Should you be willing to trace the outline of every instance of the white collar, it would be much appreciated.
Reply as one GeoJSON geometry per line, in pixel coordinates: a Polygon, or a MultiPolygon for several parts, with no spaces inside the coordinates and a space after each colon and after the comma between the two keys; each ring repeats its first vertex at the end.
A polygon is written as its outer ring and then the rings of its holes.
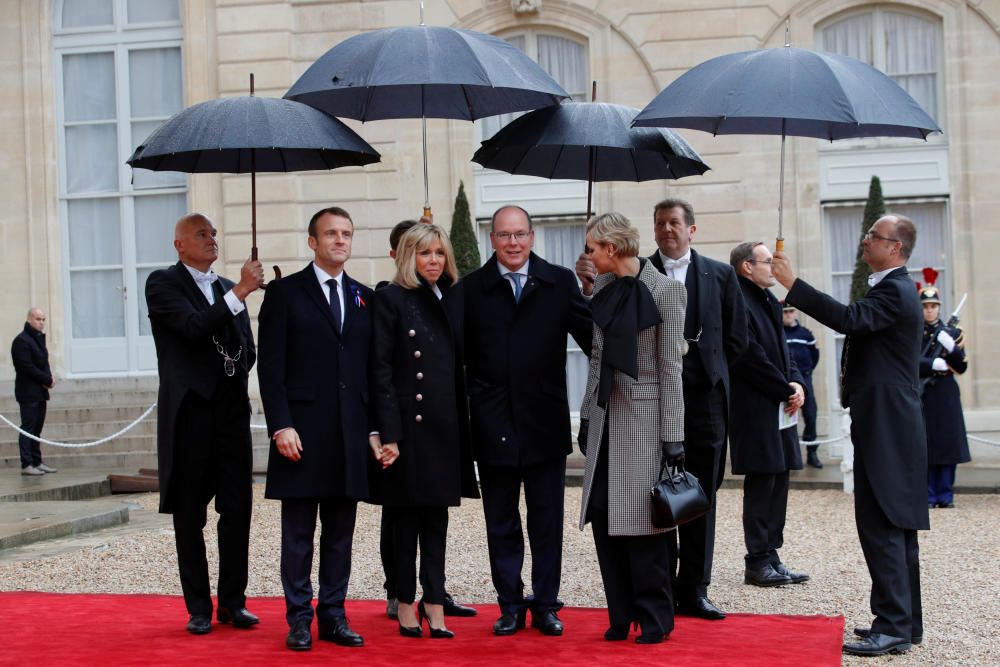
{"type": "Polygon", "coordinates": [[[874,287],[885,278],[888,274],[897,269],[901,266],[895,266],[884,270],[877,272],[871,274],[868,279],[868,283],[870,287],[874,287]]]}
{"type": "Polygon", "coordinates": [[[219,278],[211,266],[207,272],[203,272],[193,267],[182,262],[184,266],[188,271],[197,284],[208,283],[213,283],[219,278]]]}
{"type": "Polygon", "coordinates": [[[691,250],[689,246],[688,251],[683,255],[675,260],[666,256],[660,249],[656,250],[664,266],[665,267],[677,265],[678,266],[686,266],[690,264],[691,260],[691,250]]]}
{"type": "Polygon", "coordinates": [[[321,268],[314,262],[313,267],[316,277],[320,284],[323,285],[330,279],[335,279],[338,281],[338,285],[342,285],[342,277],[344,274],[343,269],[335,275],[330,275],[321,268]]]}
{"type": "Polygon", "coordinates": [[[512,271],[504,265],[497,259],[497,264],[501,277],[505,277],[509,273],[516,273],[520,275],[528,276],[528,270],[530,261],[530,257],[520,268],[515,271],[512,271]]]}

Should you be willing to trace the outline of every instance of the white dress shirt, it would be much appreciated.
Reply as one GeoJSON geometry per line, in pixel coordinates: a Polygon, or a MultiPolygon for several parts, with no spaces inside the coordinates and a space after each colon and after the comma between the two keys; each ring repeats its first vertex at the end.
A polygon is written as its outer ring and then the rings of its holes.
{"type": "MultiPolygon", "coordinates": [[[[206,297],[210,305],[214,305],[215,301],[215,294],[212,285],[219,278],[211,267],[208,272],[203,272],[188,265],[184,264],[184,266],[191,275],[198,287],[206,297]]],[[[233,315],[237,315],[245,309],[245,305],[230,288],[224,295],[224,299],[233,315]]]]}
{"type": "Polygon", "coordinates": [[[868,279],[868,283],[870,287],[873,287],[883,280],[889,273],[901,267],[896,266],[877,272],[871,274],[868,279]]]}
{"type": "Polygon", "coordinates": [[[520,286],[523,291],[527,281],[530,259],[525,262],[525,264],[516,271],[512,271],[508,268],[498,261],[497,264],[500,274],[510,285],[512,293],[516,295],[517,291],[511,278],[507,278],[507,274],[514,273],[519,277],[515,278],[520,281],[520,286]]]}
{"type": "Polygon", "coordinates": [[[657,252],[665,268],[665,274],[669,277],[684,283],[686,279],[686,275],[691,261],[691,253],[690,249],[681,257],[676,260],[671,259],[665,255],[658,248],[657,252]],[[668,266],[676,261],[680,264],[672,268],[668,266]]]}
{"type": "Polygon", "coordinates": [[[313,262],[314,273],[329,304],[331,298],[330,291],[330,286],[326,284],[331,278],[337,280],[338,289],[337,290],[337,295],[340,305],[341,322],[337,323],[342,327],[345,310],[343,276],[344,274],[342,270],[334,276],[330,275],[313,262]]]}

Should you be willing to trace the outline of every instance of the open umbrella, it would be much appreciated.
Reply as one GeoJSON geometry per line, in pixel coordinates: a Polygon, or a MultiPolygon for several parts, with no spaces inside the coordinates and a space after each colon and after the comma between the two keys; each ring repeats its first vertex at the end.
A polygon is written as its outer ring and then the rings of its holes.
{"type": "Polygon", "coordinates": [[[783,247],[782,231],[785,136],[804,136],[830,140],[865,137],[911,137],[923,139],[940,128],[912,97],[890,78],[870,65],[850,57],[790,47],[786,32],[786,46],[736,53],[713,58],[692,68],[663,90],[639,114],[633,123],[637,126],[683,127],[719,134],[769,134],[782,136],[779,193],[779,225],[777,250],[783,247]]]}
{"type": "Polygon", "coordinates": [[[524,111],[557,104],[570,95],[536,63],[516,47],[500,38],[469,30],[423,25],[421,4],[421,25],[383,29],[352,36],[332,48],[311,65],[286,93],[285,97],[313,106],[331,115],[364,121],[407,118],[423,118],[423,150],[425,215],[430,213],[427,168],[426,118],[435,118],[472,120],[505,113],[524,111]]]}
{"type": "Polygon", "coordinates": [[[674,179],[702,174],[709,169],[695,150],[677,134],[667,128],[631,128],[631,123],[639,109],[615,104],[591,102],[571,102],[536,110],[519,117],[506,125],[492,137],[484,141],[472,159],[482,166],[513,174],[537,176],[552,179],[574,179],[588,181],[587,218],[591,216],[592,182],[674,179]]]}
{"type": "Polygon", "coordinates": [[[255,176],[257,172],[283,172],[332,169],[344,166],[361,166],[380,161],[379,153],[342,122],[309,106],[284,99],[254,97],[253,92],[253,77],[251,73],[250,96],[207,101],[188,108],[166,120],[138,147],[127,162],[133,168],[194,173],[251,173],[252,217],[252,259],[257,259],[256,230],[256,197],[255,176]]]}

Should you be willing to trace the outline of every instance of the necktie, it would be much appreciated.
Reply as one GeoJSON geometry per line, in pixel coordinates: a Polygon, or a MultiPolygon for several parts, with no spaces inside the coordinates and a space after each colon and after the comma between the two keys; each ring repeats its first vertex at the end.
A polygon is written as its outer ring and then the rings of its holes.
{"type": "Polygon", "coordinates": [[[329,287],[330,307],[337,331],[341,333],[342,321],[342,315],[340,302],[339,298],[338,283],[337,279],[331,278],[325,282],[329,287]]]}
{"type": "Polygon", "coordinates": [[[514,297],[516,302],[519,302],[522,292],[521,278],[521,274],[512,272],[507,274],[510,278],[513,283],[514,289],[514,297]]]}

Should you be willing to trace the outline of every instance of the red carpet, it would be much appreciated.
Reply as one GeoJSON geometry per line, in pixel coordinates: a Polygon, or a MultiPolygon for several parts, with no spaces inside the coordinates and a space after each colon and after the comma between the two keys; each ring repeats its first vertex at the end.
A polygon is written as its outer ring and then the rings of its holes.
{"type": "Polygon", "coordinates": [[[605,609],[566,608],[560,615],[567,627],[563,637],[546,637],[529,628],[513,637],[494,637],[490,631],[497,612],[493,605],[479,605],[480,615],[470,619],[449,619],[448,625],[458,636],[452,640],[411,639],[399,637],[395,624],[384,617],[384,601],[348,601],[347,610],[352,627],[365,637],[366,647],[352,650],[316,640],[314,623],[314,649],[306,653],[293,653],[283,647],[286,630],[283,599],[265,598],[250,600],[247,607],[261,618],[261,625],[248,631],[215,624],[209,636],[191,636],[183,630],[187,617],[181,597],[144,595],[20,593],[0,593],[0,633],[4,638],[0,664],[35,667],[57,664],[92,665],[188,665],[198,667],[220,664],[285,664],[306,665],[335,662],[372,665],[400,664],[454,666],[535,663],[566,665],[623,665],[666,664],[801,666],[841,665],[843,617],[769,616],[734,614],[722,623],[680,617],[669,641],[650,647],[602,640],[608,622],[605,609]]]}

